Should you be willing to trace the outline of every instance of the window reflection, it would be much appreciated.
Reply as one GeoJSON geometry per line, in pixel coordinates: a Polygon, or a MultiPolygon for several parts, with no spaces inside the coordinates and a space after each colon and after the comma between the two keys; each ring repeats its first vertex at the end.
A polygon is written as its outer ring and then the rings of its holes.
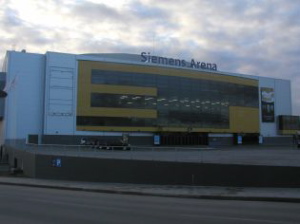
{"type": "Polygon", "coordinates": [[[156,97],[152,96],[129,95],[123,94],[116,94],[96,93],[91,93],[91,107],[106,107],[123,108],[127,108],[148,109],[156,109],[156,104],[153,103],[156,101],[156,97]]]}

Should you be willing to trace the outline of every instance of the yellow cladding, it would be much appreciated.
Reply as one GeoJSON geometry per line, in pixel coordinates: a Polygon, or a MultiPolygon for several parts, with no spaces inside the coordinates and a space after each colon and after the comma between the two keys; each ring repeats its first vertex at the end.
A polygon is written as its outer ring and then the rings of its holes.
{"type": "MultiPolygon", "coordinates": [[[[193,128],[189,130],[187,128],[179,127],[159,127],[161,128],[155,127],[112,127],[104,126],[106,127],[94,126],[77,126],[77,130],[101,131],[134,131],[157,132],[196,132],[219,133],[259,133],[259,108],[240,107],[232,106],[229,110],[230,116],[230,120],[229,129],[204,128],[193,128]]],[[[129,113],[132,115],[132,112],[129,113]]],[[[151,117],[154,118],[156,117],[151,117]]]]}
{"type": "Polygon", "coordinates": [[[129,86],[107,85],[95,85],[91,84],[91,68],[88,68],[82,64],[84,62],[80,62],[79,65],[78,87],[77,106],[77,116],[90,116],[113,117],[127,117],[150,118],[157,118],[157,111],[148,109],[138,109],[116,108],[108,108],[90,107],[91,98],[90,100],[91,92],[100,93],[130,94],[137,95],[153,96],[157,96],[157,89],[152,87],[137,87],[129,86]]]}
{"type": "MultiPolygon", "coordinates": [[[[106,62],[86,61],[79,61],[79,66],[84,73],[86,75],[90,74],[92,69],[115,71],[131,72],[147,74],[155,74],[169,76],[173,76],[191,78],[210,80],[239,84],[251,86],[258,86],[258,80],[227,75],[219,74],[216,72],[207,72],[196,70],[190,70],[170,68],[142,65],[136,65],[122,64],[106,62]]],[[[79,70],[79,74],[81,74],[79,70]]]]}
{"type": "Polygon", "coordinates": [[[101,117],[124,117],[131,118],[129,117],[140,118],[157,118],[157,112],[156,110],[146,109],[136,109],[120,108],[116,108],[98,107],[89,107],[87,110],[83,109],[78,109],[78,116],[82,116],[101,117]]]}
{"type": "Polygon", "coordinates": [[[231,106],[229,110],[230,114],[230,129],[232,133],[259,133],[259,109],[257,108],[251,108],[243,107],[231,106]]]}
{"type": "MultiPolygon", "coordinates": [[[[152,66],[120,64],[105,62],[79,61],[78,74],[77,116],[88,116],[111,117],[127,117],[150,118],[157,118],[157,111],[148,109],[107,108],[90,107],[90,98],[91,92],[104,93],[126,94],[141,95],[157,96],[157,88],[145,87],[119,86],[115,85],[95,85],[91,84],[91,70],[94,69],[142,73],[147,74],[153,74],[191,78],[202,79],[226,82],[251,86],[258,86],[258,81],[256,80],[240,77],[228,76],[216,73],[212,73],[208,72],[169,68],[165,68],[152,66]]],[[[258,108],[237,107],[231,106],[229,110],[230,116],[230,124],[228,129],[198,128],[194,128],[188,131],[195,132],[228,133],[259,133],[259,112],[258,108]]],[[[164,127],[159,129],[156,127],[111,127],[89,126],[77,126],[77,130],[102,131],[136,131],[155,132],[160,131],[171,132],[188,132],[187,128],[182,128],[164,127]]]]}
{"type": "Polygon", "coordinates": [[[148,87],[139,87],[114,85],[96,84],[98,85],[91,85],[91,92],[96,93],[101,93],[120,94],[129,94],[136,95],[153,96],[157,96],[157,90],[156,88],[148,87]]]}
{"type": "Polygon", "coordinates": [[[280,129],[279,134],[284,135],[293,135],[297,134],[297,130],[281,130],[280,129]]]}
{"type": "MultiPolygon", "coordinates": [[[[146,132],[187,132],[187,128],[182,128],[164,127],[160,130],[159,131],[157,127],[120,127],[110,126],[112,127],[106,126],[81,126],[77,126],[77,130],[84,131],[120,131],[135,132],[139,131],[146,132]]],[[[195,128],[189,131],[192,132],[201,132],[220,133],[231,133],[229,129],[217,129],[209,128],[211,129],[205,128],[195,128]]]]}
{"type": "Polygon", "coordinates": [[[151,127],[112,127],[104,126],[106,127],[94,126],[77,126],[77,131],[117,131],[124,132],[122,131],[132,132],[139,132],[137,131],[146,132],[154,132],[158,129],[157,128],[151,127]]]}
{"type": "MultiPolygon", "coordinates": [[[[144,132],[182,132],[187,133],[187,128],[186,128],[164,127],[159,129],[156,127],[126,127],[106,126],[77,126],[77,130],[86,131],[117,131],[124,132],[122,131],[131,132],[135,132],[139,131],[144,132]]],[[[191,130],[189,130],[189,132],[208,133],[235,133],[230,129],[225,129],[205,128],[194,128],[191,130]]],[[[258,131],[256,132],[246,132],[246,128],[245,131],[239,132],[237,133],[259,133],[258,131]]]]}

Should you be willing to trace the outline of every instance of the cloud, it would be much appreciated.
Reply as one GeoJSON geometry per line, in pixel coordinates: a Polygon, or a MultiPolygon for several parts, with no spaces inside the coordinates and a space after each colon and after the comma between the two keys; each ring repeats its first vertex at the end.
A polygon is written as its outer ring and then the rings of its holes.
{"type": "Polygon", "coordinates": [[[233,0],[229,1],[225,0],[129,0],[112,1],[100,0],[55,0],[35,1],[1,0],[0,5],[0,40],[2,44],[0,52],[2,58],[6,50],[14,49],[19,50],[25,48],[30,52],[44,53],[48,50],[75,53],[119,52],[136,53],[143,51],[149,51],[154,54],[177,58],[189,59],[194,58],[199,61],[212,62],[217,63],[219,70],[224,71],[287,79],[292,80],[293,101],[296,114],[300,114],[300,103],[296,96],[300,90],[300,86],[293,83],[299,83],[300,59],[300,25],[300,5],[298,1],[292,0],[233,0]]]}
{"type": "Polygon", "coordinates": [[[121,14],[115,9],[104,4],[98,4],[91,2],[81,2],[79,3],[74,5],[71,9],[71,16],[79,17],[83,19],[89,23],[100,23],[100,24],[106,21],[116,21],[114,22],[122,21],[122,14],[121,14]]]}
{"type": "Polygon", "coordinates": [[[130,15],[132,15],[138,19],[147,20],[152,20],[150,19],[156,20],[160,20],[160,21],[164,20],[165,21],[169,19],[167,11],[161,8],[151,4],[145,4],[139,1],[133,1],[126,5],[126,10],[132,14],[130,15]]]}
{"type": "Polygon", "coordinates": [[[9,8],[8,8],[4,10],[2,17],[2,25],[6,27],[10,27],[19,26],[23,25],[23,21],[20,19],[17,11],[13,9],[9,8]]]}

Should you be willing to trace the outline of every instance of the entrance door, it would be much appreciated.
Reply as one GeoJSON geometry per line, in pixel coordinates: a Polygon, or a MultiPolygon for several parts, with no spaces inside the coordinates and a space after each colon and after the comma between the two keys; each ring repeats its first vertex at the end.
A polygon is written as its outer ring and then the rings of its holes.
{"type": "Polygon", "coordinates": [[[161,145],[207,145],[208,143],[208,134],[206,133],[165,133],[161,135],[161,145]]]}

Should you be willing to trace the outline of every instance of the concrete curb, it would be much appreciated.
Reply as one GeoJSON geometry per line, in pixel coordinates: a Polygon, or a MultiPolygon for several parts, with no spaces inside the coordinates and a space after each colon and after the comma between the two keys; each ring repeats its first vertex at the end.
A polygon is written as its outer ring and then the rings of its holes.
{"type": "Polygon", "coordinates": [[[95,187],[86,187],[73,185],[69,185],[70,183],[69,181],[66,185],[53,182],[52,184],[34,183],[16,182],[0,181],[0,185],[22,186],[27,187],[43,188],[65,190],[80,191],[100,193],[118,194],[131,195],[148,196],[165,197],[190,198],[188,199],[202,199],[225,200],[255,201],[281,202],[300,203],[300,197],[289,197],[267,196],[260,196],[250,195],[248,192],[244,195],[227,195],[223,193],[211,193],[207,194],[203,193],[190,194],[184,193],[173,192],[171,188],[168,192],[159,192],[159,186],[157,186],[157,190],[151,190],[151,187],[147,188],[144,184],[144,189],[135,189],[133,184],[132,190],[127,187],[119,187],[121,186],[110,188],[101,186],[95,187]]]}

